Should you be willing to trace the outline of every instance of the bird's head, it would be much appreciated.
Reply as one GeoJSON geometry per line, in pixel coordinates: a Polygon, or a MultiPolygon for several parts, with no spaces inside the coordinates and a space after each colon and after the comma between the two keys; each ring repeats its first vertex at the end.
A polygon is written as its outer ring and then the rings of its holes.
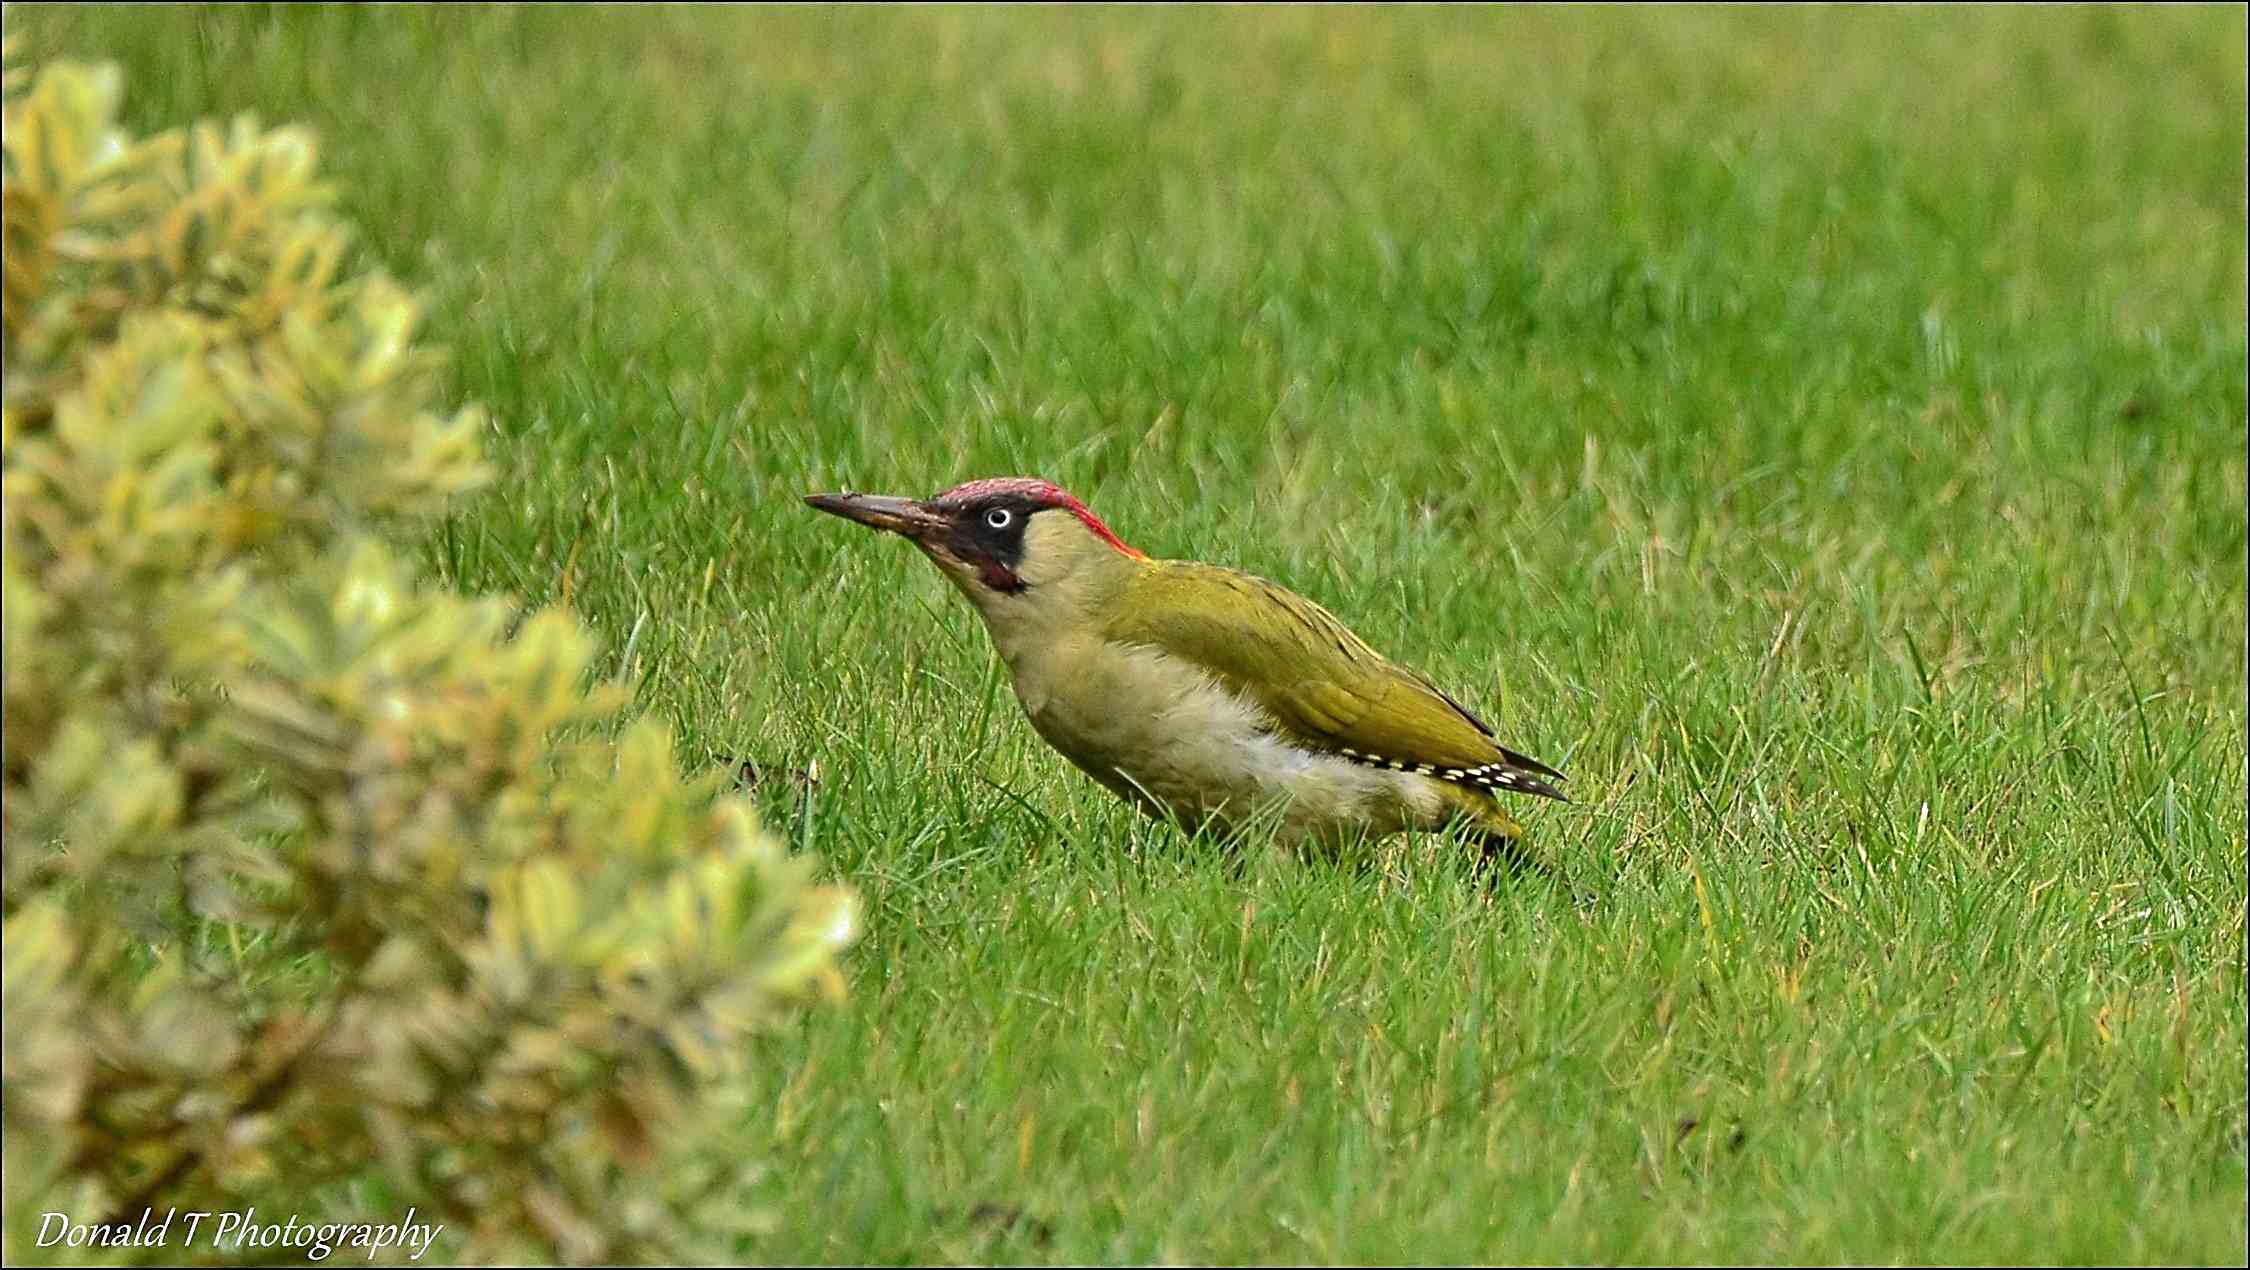
{"type": "Polygon", "coordinates": [[[922,549],[998,630],[1005,616],[1059,602],[1082,601],[1089,585],[1147,557],[1120,540],[1082,501],[1047,481],[1029,478],[997,478],[968,482],[927,500],[849,493],[807,495],[808,505],[868,526],[901,534],[922,549]]]}

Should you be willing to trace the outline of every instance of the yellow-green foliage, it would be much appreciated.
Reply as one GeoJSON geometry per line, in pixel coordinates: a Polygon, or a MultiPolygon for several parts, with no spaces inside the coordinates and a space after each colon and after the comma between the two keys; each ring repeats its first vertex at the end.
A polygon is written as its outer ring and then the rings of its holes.
{"type": "MultiPolygon", "coordinates": [[[[720,1255],[744,1218],[745,1164],[724,1137],[750,1032],[790,1004],[838,985],[832,958],[856,930],[850,895],[816,885],[740,802],[679,774],[665,732],[644,721],[600,741],[621,694],[584,688],[593,641],[564,613],[515,618],[506,604],[424,591],[378,539],[482,481],[476,412],[438,413],[439,358],[414,342],[415,303],[379,273],[353,275],[307,133],[240,122],[135,140],[117,129],[115,72],[62,64],[7,72],[5,115],[5,1210],[8,1259],[88,1255],[32,1246],[44,1211],[94,1223],[175,1206],[321,1221],[392,1220],[410,1204],[448,1228],[432,1252],[440,1260],[720,1255]]],[[[240,1252],[175,1245],[111,1255],[239,1260],[240,1252]]]]}

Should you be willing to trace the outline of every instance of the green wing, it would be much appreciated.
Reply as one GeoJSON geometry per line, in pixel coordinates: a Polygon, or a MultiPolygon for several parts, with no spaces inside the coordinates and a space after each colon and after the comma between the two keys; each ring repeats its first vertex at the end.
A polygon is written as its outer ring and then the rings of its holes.
{"type": "Polygon", "coordinates": [[[1563,797],[1539,776],[1561,777],[1554,769],[1500,746],[1484,722],[1418,674],[1383,657],[1323,608],[1270,582],[1227,568],[1181,562],[1159,562],[1144,570],[1128,586],[1104,634],[1113,641],[1147,645],[1194,664],[1267,711],[1279,729],[1300,744],[1381,766],[1417,771],[1468,785],[1563,797]]]}

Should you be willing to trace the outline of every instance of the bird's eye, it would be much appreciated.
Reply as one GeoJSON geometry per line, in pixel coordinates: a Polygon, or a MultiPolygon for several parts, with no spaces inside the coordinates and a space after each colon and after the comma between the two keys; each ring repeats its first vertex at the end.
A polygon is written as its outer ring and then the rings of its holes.
{"type": "Polygon", "coordinates": [[[1005,508],[995,508],[988,511],[985,515],[984,520],[988,527],[994,530],[1003,530],[1007,528],[1013,523],[1014,515],[1011,511],[1005,508]]]}

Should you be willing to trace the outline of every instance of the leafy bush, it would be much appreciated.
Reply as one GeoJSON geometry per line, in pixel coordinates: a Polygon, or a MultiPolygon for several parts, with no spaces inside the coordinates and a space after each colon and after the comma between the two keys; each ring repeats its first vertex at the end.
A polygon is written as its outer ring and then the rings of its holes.
{"type": "MultiPolygon", "coordinates": [[[[832,958],[856,933],[851,895],[821,885],[712,780],[683,779],[661,728],[641,720],[607,741],[624,690],[585,687],[593,639],[560,611],[516,621],[505,603],[425,591],[381,542],[484,480],[477,411],[436,412],[442,358],[415,342],[416,304],[379,272],[354,275],[307,132],[240,121],[136,139],[119,131],[115,71],[59,63],[5,73],[5,996],[6,1248],[10,1261],[87,1253],[35,1244],[45,1212],[98,1223],[172,1208],[384,1222],[411,1205],[445,1226],[441,1259],[724,1256],[745,1212],[739,1151],[708,1140],[739,1119],[745,1038],[794,1003],[841,987],[832,958]]],[[[237,1260],[241,1252],[173,1235],[171,1246],[116,1254],[237,1260]]]]}

